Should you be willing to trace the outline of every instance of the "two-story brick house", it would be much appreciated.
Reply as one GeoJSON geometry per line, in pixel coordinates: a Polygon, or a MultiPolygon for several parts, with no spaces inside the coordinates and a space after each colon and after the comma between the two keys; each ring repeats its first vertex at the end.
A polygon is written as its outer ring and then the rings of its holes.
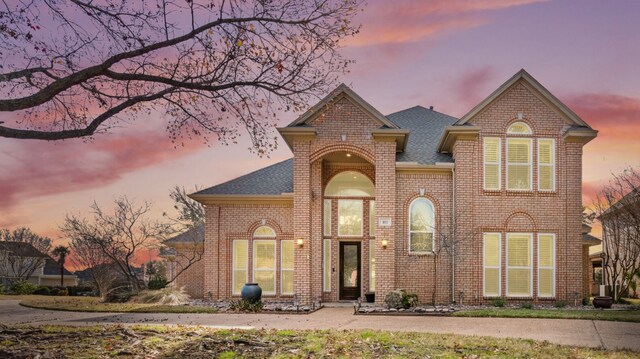
{"type": "Polygon", "coordinates": [[[193,194],[193,198],[206,206],[206,218],[203,261],[190,269],[177,281],[193,295],[214,299],[236,298],[245,282],[258,282],[267,298],[296,298],[301,302],[351,300],[375,291],[377,303],[382,301],[387,293],[399,287],[418,294],[420,301],[479,303],[498,296],[516,300],[571,300],[584,294],[581,228],[581,193],[582,147],[598,134],[525,71],[521,70],[460,119],[418,106],[385,116],[343,84],[291,124],[278,130],[293,153],[293,158],[193,194]]]}

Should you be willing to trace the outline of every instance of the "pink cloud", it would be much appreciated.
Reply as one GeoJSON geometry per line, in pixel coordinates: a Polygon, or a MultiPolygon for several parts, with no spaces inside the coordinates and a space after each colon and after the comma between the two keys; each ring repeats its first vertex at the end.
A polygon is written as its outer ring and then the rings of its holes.
{"type": "Polygon", "coordinates": [[[4,168],[0,175],[0,209],[7,210],[19,202],[30,198],[76,191],[103,186],[117,180],[127,173],[146,167],[189,154],[203,147],[203,143],[198,141],[187,142],[182,146],[174,146],[166,133],[161,131],[145,130],[131,126],[126,131],[115,134],[107,134],[99,136],[92,142],[85,142],[81,140],[70,140],[62,142],[53,142],[18,140],[3,140],[0,144],[0,154],[4,168]]]}
{"type": "Polygon", "coordinates": [[[467,107],[470,108],[474,106],[486,97],[487,94],[490,93],[490,87],[495,86],[496,72],[491,66],[487,65],[480,68],[471,70],[464,73],[453,83],[451,91],[458,99],[458,103],[467,107]]]}
{"type": "Polygon", "coordinates": [[[353,47],[399,43],[415,42],[430,38],[446,31],[467,29],[482,26],[490,21],[484,16],[480,16],[482,12],[499,10],[512,7],[547,1],[548,0],[487,0],[479,1],[473,0],[457,1],[443,0],[423,1],[399,0],[388,6],[388,2],[373,2],[367,6],[358,20],[365,24],[362,29],[361,33],[352,39],[348,39],[344,44],[353,47]]]}

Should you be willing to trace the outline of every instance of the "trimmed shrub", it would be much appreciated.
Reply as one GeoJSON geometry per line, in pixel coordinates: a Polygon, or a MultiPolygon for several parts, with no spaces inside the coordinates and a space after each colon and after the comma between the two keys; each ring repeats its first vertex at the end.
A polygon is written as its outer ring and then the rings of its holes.
{"type": "Polygon", "coordinates": [[[55,287],[51,289],[50,293],[54,296],[67,296],[68,294],[68,292],[66,288],[55,287]]]}
{"type": "Polygon", "coordinates": [[[263,309],[263,305],[262,301],[252,302],[248,300],[242,299],[237,301],[232,301],[230,304],[230,308],[233,310],[245,312],[258,312],[262,310],[263,309]]]}
{"type": "Polygon", "coordinates": [[[3,284],[0,284],[0,295],[4,294],[5,290],[5,289],[3,284]]]}
{"type": "Polygon", "coordinates": [[[557,308],[563,308],[567,305],[565,301],[559,300],[561,301],[556,301],[554,305],[557,308]]]}
{"type": "Polygon", "coordinates": [[[504,299],[500,297],[499,298],[495,298],[490,300],[491,305],[495,307],[504,307],[506,303],[505,299],[504,299]]]}
{"type": "Polygon", "coordinates": [[[50,291],[49,287],[43,286],[39,286],[33,293],[33,294],[38,295],[50,295],[50,291]]]}
{"type": "Polygon", "coordinates": [[[418,302],[418,297],[416,294],[408,293],[403,289],[397,289],[387,294],[385,298],[385,304],[388,308],[401,309],[407,309],[411,307],[417,306],[418,302]]]}
{"type": "Polygon", "coordinates": [[[167,285],[167,279],[163,276],[156,276],[150,280],[147,285],[148,289],[153,290],[157,290],[165,288],[167,285]]]}
{"type": "Polygon", "coordinates": [[[520,307],[523,309],[533,309],[533,303],[531,302],[523,302],[525,303],[521,303],[520,307]]]}
{"type": "Polygon", "coordinates": [[[585,306],[590,306],[592,304],[591,299],[587,297],[588,298],[583,298],[582,301],[582,305],[585,306]]]}
{"type": "Polygon", "coordinates": [[[22,280],[16,282],[11,286],[11,290],[14,294],[23,295],[29,295],[34,293],[38,288],[38,286],[32,283],[22,280]]]}

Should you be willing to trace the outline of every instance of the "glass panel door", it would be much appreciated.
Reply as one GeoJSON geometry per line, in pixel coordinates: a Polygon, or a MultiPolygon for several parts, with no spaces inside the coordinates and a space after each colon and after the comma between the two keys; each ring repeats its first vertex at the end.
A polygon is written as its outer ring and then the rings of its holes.
{"type": "Polygon", "coordinates": [[[360,296],[361,280],[361,275],[360,271],[361,265],[361,246],[360,242],[340,242],[340,300],[352,300],[356,299],[360,296]]]}

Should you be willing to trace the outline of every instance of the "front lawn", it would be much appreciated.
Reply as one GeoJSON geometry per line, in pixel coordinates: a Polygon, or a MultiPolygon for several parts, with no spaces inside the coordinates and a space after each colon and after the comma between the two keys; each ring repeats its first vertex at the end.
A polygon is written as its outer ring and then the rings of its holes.
{"type": "Polygon", "coordinates": [[[517,318],[545,318],[568,319],[602,320],[611,321],[640,322],[640,310],[617,310],[565,309],[535,309],[513,308],[491,308],[487,309],[480,309],[464,310],[455,312],[452,316],[465,317],[494,317],[517,318]]]}
{"type": "Polygon", "coordinates": [[[332,331],[219,330],[197,327],[136,326],[132,327],[112,326],[78,327],[51,326],[35,327],[5,327],[0,325],[0,357],[88,357],[95,358],[120,357],[203,358],[207,357],[228,358],[266,358],[275,357],[282,358],[333,357],[356,358],[398,357],[417,358],[439,357],[454,358],[471,358],[486,357],[511,358],[515,356],[523,358],[543,357],[548,358],[633,358],[638,354],[627,351],[608,351],[557,345],[529,340],[466,336],[443,334],[370,331],[332,331]]]}
{"type": "Polygon", "coordinates": [[[216,313],[218,309],[211,307],[204,307],[180,305],[175,306],[139,303],[102,303],[100,298],[94,297],[45,296],[31,295],[0,295],[0,300],[5,299],[9,299],[20,300],[20,304],[27,307],[46,309],[69,311],[92,312],[126,312],[149,313],[216,313]]]}

